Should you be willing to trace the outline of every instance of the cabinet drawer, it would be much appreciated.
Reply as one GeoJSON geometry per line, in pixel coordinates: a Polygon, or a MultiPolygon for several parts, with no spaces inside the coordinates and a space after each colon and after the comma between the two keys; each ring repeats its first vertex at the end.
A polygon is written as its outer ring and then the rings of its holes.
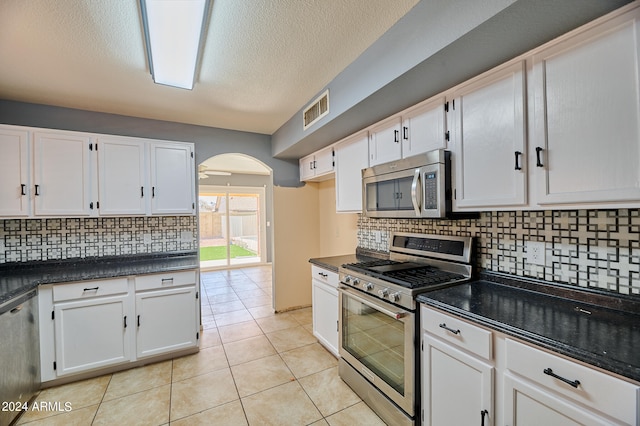
{"type": "Polygon", "coordinates": [[[54,285],[53,288],[53,298],[54,302],[69,300],[91,298],[119,294],[126,294],[128,291],[128,278],[119,278],[118,279],[96,280],[54,285]]]}
{"type": "Polygon", "coordinates": [[[424,307],[421,308],[421,318],[422,328],[426,331],[446,341],[454,344],[464,349],[488,360],[492,359],[492,332],[465,321],[443,313],[424,307]]]}
{"type": "Polygon", "coordinates": [[[312,277],[319,280],[319,281],[327,283],[333,287],[337,288],[339,283],[339,278],[337,273],[328,270],[312,264],[312,277]]]}
{"type": "Polygon", "coordinates": [[[513,372],[587,406],[613,417],[627,424],[634,425],[639,421],[637,412],[640,394],[640,387],[578,363],[520,343],[507,338],[506,343],[506,367],[513,372]],[[559,378],[550,375],[554,374],[573,383],[575,387],[559,378]]]}
{"type": "Polygon", "coordinates": [[[196,280],[196,271],[191,270],[189,271],[184,271],[137,276],[135,279],[135,287],[136,291],[145,290],[164,288],[195,284],[196,280]]]}

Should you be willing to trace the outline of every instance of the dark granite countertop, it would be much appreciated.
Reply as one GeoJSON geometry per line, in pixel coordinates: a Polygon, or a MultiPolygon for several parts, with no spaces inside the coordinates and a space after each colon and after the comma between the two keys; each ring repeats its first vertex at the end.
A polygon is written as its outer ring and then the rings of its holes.
{"type": "Polygon", "coordinates": [[[420,303],[431,306],[540,346],[640,382],[640,299],[633,296],[614,295],[580,290],[572,286],[552,285],[534,280],[507,278],[503,275],[483,274],[480,280],[421,294],[417,299],[420,303]]]}
{"type": "Polygon", "coordinates": [[[108,278],[197,268],[199,264],[198,252],[177,252],[147,255],[121,256],[54,261],[19,263],[15,263],[0,265],[0,304],[35,288],[39,285],[57,283],[108,278]]]}
{"type": "Polygon", "coordinates": [[[375,260],[377,258],[388,257],[388,253],[384,253],[368,251],[357,249],[356,254],[343,255],[310,259],[309,262],[316,265],[337,273],[340,266],[344,264],[375,260]]]}

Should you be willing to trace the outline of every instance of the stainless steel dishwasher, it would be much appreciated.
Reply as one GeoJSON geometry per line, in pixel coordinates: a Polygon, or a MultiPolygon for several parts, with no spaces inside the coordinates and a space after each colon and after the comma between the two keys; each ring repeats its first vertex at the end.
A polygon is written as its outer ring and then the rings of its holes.
{"type": "Polygon", "coordinates": [[[20,413],[20,409],[40,388],[40,356],[39,346],[37,293],[35,289],[9,300],[0,306],[0,405],[0,425],[9,425],[20,413]]]}

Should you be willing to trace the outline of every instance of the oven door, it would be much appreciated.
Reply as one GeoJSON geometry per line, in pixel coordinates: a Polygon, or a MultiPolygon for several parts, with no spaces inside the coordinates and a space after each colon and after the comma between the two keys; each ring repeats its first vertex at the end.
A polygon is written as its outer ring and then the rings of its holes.
{"type": "Polygon", "coordinates": [[[339,355],[364,377],[410,416],[415,415],[415,397],[414,393],[415,377],[415,350],[414,346],[415,330],[415,314],[355,290],[340,286],[339,308],[340,312],[339,321],[339,355]]]}

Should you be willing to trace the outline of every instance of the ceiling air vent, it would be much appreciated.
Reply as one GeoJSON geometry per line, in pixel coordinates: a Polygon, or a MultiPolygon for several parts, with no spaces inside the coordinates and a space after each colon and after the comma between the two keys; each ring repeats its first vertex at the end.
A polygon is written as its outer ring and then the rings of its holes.
{"type": "Polygon", "coordinates": [[[319,120],[329,112],[329,91],[327,90],[309,105],[303,112],[303,130],[305,130],[319,120]]]}

